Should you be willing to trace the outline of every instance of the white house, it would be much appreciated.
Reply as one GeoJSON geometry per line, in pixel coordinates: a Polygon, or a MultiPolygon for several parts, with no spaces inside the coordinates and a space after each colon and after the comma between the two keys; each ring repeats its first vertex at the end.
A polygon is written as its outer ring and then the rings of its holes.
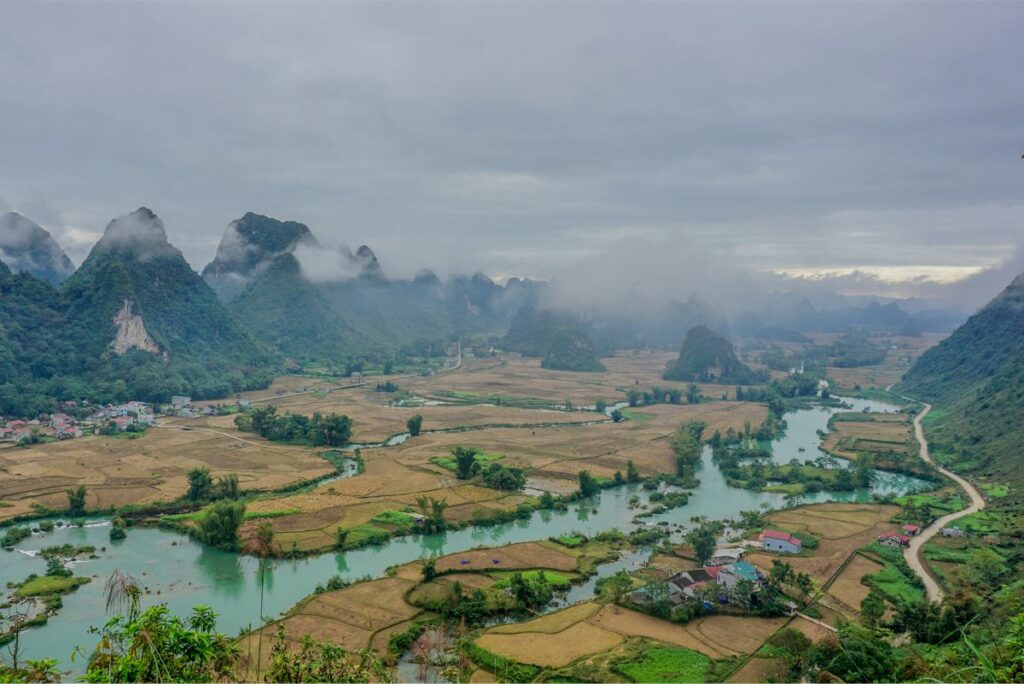
{"type": "Polygon", "coordinates": [[[800,553],[802,546],[801,540],[788,533],[776,530],[766,529],[758,536],[764,550],[795,554],[800,553]]]}

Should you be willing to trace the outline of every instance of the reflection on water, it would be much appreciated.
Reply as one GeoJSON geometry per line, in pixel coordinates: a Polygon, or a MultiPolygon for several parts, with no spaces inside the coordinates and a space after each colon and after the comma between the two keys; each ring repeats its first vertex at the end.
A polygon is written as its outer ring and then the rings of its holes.
{"type": "MultiPolygon", "coordinates": [[[[57,544],[88,544],[105,549],[98,558],[76,566],[76,574],[92,577],[94,581],[64,598],[64,608],[49,624],[26,632],[22,638],[23,656],[30,658],[53,657],[69,668],[70,653],[77,644],[91,648],[96,639],[87,629],[106,620],[103,584],[114,569],[136,576],[148,588],[144,603],[166,602],[172,610],[183,614],[199,603],[211,605],[219,615],[219,628],[232,635],[244,626],[259,623],[258,561],[207,547],[179,534],[155,528],[131,529],[125,544],[110,545],[107,526],[89,526],[81,528],[62,528],[19,544],[19,550],[30,551],[57,544]]],[[[635,512],[628,505],[631,496],[647,504],[647,494],[637,484],[602,491],[595,499],[570,505],[566,511],[541,511],[530,519],[484,528],[470,528],[438,535],[420,535],[394,539],[386,545],[296,560],[280,560],[268,565],[264,583],[264,615],[277,616],[336,574],[349,579],[383,575],[387,567],[424,557],[459,552],[475,547],[537,540],[578,531],[589,536],[614,528],[633,530],[635,512]]],[[[693,490],[686,505],[647,519],[652,523],[663,521],[686,525],[693,516],[725,519],[767,503],[775,507],[785,504],[784,494],[761,493],[729,487],[711,460],[710,449],[705,449],[698,473],[701,485],[693,490]]],[[[806,443],[817,450],[817,430],[824,430],[832,410],[809,409],[787,414],[788,434],[775,443],[776,454],[789,461],[788,451],[806,443]]],[[[17,581],[46,569],[42,560],[22,553],[0,553],[0,581],[17,581]]],[[[905,491],[921,488],[925,483],[906,476],[878,472],[873,487],[874,492],[905,491]]],[[[834,494],[823,492],[807,496],[804,501],[870,500],[870,489],[834,494]]],[[[593,591],[594,577],[587,584],[571,589],[566,601],[593,591]]],[[[893,410],[876,402],[853,402],[857,411],[867,404],[893,410]]],[[[602,576],[615,571],[613,564],[601,569],[602,576]]],[[[631,556],[616,562],[633,563],[631,556]]],[[[80,657],[74,667],[83,666],[80,657]]]]}

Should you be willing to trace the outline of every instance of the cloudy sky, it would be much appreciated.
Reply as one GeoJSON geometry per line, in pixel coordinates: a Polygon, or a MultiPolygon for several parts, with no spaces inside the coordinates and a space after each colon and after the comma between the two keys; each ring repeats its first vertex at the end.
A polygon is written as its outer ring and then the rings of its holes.
{"type": "Polygon", "coordinates": [[[145,204],[164,218],[171,239],[198,270],[211,259],[225,225],[248,210],[307,223],[322,242],[373,246],[388,274],[406,275],[420,268],[547,277],[594,262],[642,271],[645,249],[667,270],[703,254],[718,262],[800,274],[860,270],[896,280],[906,277],[952,279],[1007,259],[1024,236],[1024,3],[717,3],[311,3],[0,3],[0,210],[17,209],[53,232],[78,263],[110,219],[145,204]]]}

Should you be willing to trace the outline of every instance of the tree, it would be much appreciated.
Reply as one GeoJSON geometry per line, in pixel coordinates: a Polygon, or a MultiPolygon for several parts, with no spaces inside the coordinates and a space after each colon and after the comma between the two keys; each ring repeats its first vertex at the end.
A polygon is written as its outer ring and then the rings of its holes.
{"type": "Polygon", "coordinates": [[[789,563],[773,559],[771,569],[769,573],[769,581],[775,586],[781,588],[782,585],[790,583],[795,577],[793,569],[789,563]]]}
{"type": "Polygon", "coordinates": [[[814,586],[812,578],[806,573],[801,572],[796,575],[794,583],[797,587],[805,596],[809,596],[812,591],[814,586]]]}
{"type": "Polygon", "coordinates": [[[848,624],[840,627],[835,637],[822,639],[810,649],[807,660],[807,668],[818,673],[813,679],[817,681],[823,681],[824,672],[845,681],[869,682],[874,681],[892,681],[896,666],[892,646],[873,631],[848,624]]]}
{"type": "Polygon", "coordinates": [[[218,478],[213,490],[213,494],[214,498],[237,500],[241,495],[238,476],[234,473],[218,478]]]}
{"type": "Polygon", "coordinates": [[[455,473],[457,478],[461,480],[469,480],[479,472],[480,467],[476,460],[477,451],[471,448],[458,446],[451,451],[455,461],[455,473]]]}
{"type": "Polygon", "coordinates": [[[241,654],[234,639],[216,631],[216,614],[207,606],[197,605],[186,620],[172,614],[166,605],[161,604],[147,609],[140,614],[114,617],[98,630],[102,636],[89,660],[84,680],[88,682],[203,682],[227,680],[233,676],[241,654]]]}
{"type": "Polygon", "coordinates": [[[437,576],[436,563],[436,558],[428,558],[423,563],[421,573],[425,582],[430,582],[437,576]]]}
{"type": "Polygon", "coordinates": [[[86,495],[87,491],[85,485],[81,485],[74,489],[68,489],[66,492],[68,499],[68,514],[72,516],[81,516],[85,514],[86,500],[86,495]]]}
{"type": "Polygon", "coordinates": [[[627,463],[627,469],[626,478],[627,482],[632,483],[639,482],[641,478],[640,473],[637,467],[633,461],[629,460],[627,463]]]}
{"type": "Polygon", "coordinates": [[[406,424],[409,434],[414,437],[420,435],[423,421],[422,415],[416,414],[408,419],[406,424]]]}
{"type": "Polygon", "coordinates": [[[613,602],[617,602],[627,593],[633,588],[633,581],[631,576],[626,570],[621,570],[605,578],[600,583],[600,593],[611,598],[613,602]]]}
{"type": "Polygon", "coordinates": [[[339,550],[343,550],[348,537],[349,531],[340,527],[336,531],[336,537],[335,548],[339,550]]]}
{"type": "Polygon", "coordinates": [[[699,561],[702,565],[710,559],[714,552],[717,542],[717,536],[713,527],[705,522],[686,533],[686,542],[692,546],[699,561]]]}
{"type": "Polygon", "coordinates": [[[600,490],[600,486],[596,479],[586,469],[578,472],[579,490],[580,495],[584,497],[590,497],[598,494],[600,490]]]}
{"type": "Polygon", "coordinates": [[[238,530],[244,518],[245,506],[243,502],[227,501],[221,501],[208,505],[197,518],[197,535],[205,543],[228,550],[238,550],[238,530]]]}
{"type": "Polygon", "coordinates": [[[687,403],[694,404],[700,402],[701,396],[701,387],[695,383],[691,383],[687,385],[686,390],[687,403]]]}
{"type": "Polygon", "coordinates": [[[861,612],[860,616],[862,623],[867,627],[873,629],[877,627],[884,615],[885,611],[885,605],[878,593],[873,590],[862,600],[860,608],[861,612]]]}
{"type": "Polygon", "coordinates": [[[639,405],[641,399],[641,395],[640,391],[634,388],[630,388],[627,392],[627,402],[629,407],[635,407],[639,405]]]}
{"type": "Polygon", "coordinates": [[[526,477],[521,469],[512,467],[506,467],[496,463],[491,463],[483,474],[483,483],[488,487],[502,491],[514,491],[524,488],[526,481],[526,477]]]}
{"type": "Polygon", "coordinates": [[[610,417],[613,423],[617,423],[621,422],[625,417],[623,413],[620,409],[616,408],[611,412],[610,417]]]}
{"type": "Polygon", "coordinates": [[[448,506],[447,501],[421,496],[417,498],[417,503],[424,520],[421,527],[424,533],[430,534],[444,531],[447,525],[444,515],[444,511],[448,506]]]}
{"type": "Polygon", "coordinates": [[[276,638],[271,650],[271,660],[265,675],[267,681],[287,683],[322,682],[334,682],[342,684],[372,682],[387,682],[394,681],[393,673],[379,656],[369,650],[351,651],[332,643],[315,641],[308,635],[304,636],[296,649],[292,640],[288,639],[284,626],[279,624],[276,638]]]}
{"type": "Polygon", "coordinates": [[[109,532],[109,539],[112,541],[117,541],[125,539],[128,536],[125,528],[125,521],[120,517],[115,517],[112,522],[112,525],[109,532]]]}
{"type": "Polygon", "coordinates": [[[603,399],[597,399],[595,403],[595,411],[600,413],[604,413],[606,411],[607,405],[606,401],[603,399]]]}
{"type": "Polygon", "coordinates": [[[812,644],[811,640],[802,632],[793,628],[784,628],[775,634],[769,641],[770,645],[781,651],[781,657],[791,671],[793,681],[798,680],[803,670],[806,655],[812,644]]]}
{"type": "Polygon", "coordinates": [[[213,488],[213,481],[208,467],[191,469],[187,475],[189,484],[186,496],[187,499],[194,502],[201,502],[206,501],[212,498],[213,488]]]}

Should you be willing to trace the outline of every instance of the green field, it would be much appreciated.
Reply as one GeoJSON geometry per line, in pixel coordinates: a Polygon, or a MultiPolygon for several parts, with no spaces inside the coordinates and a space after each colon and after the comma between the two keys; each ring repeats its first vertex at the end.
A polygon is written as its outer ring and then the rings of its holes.
{"type": "MultiPolygon", "coordinates": [[[[431,462],[454,472],[456,468],[456,460],[450,455],[444,456],[437,456],[430,459],[431,462]]],[[[504,458],[503,454],[477,453],[475,457],[475,461],[482,466],[487,464],[504,458]]]]}
{"type": "Polygon", "coordinates": [[[34,578],[27,581],[16,590],[15,595],[20,598],[42,596],[68,593],[75,590],[79,586],[90,582],[90,578],[84,577],[64,577],[44,576],[34,578]]]}
{"type": "Polygon", "coordinates": [[[689,649],[678,647],[667,647],[647,650],[641,660],[619,664],[616,668],[634,682],[643,683],[671,682],[676,683],[704,682],[708,667],[711,662],[707,656],[689,649]]]}

